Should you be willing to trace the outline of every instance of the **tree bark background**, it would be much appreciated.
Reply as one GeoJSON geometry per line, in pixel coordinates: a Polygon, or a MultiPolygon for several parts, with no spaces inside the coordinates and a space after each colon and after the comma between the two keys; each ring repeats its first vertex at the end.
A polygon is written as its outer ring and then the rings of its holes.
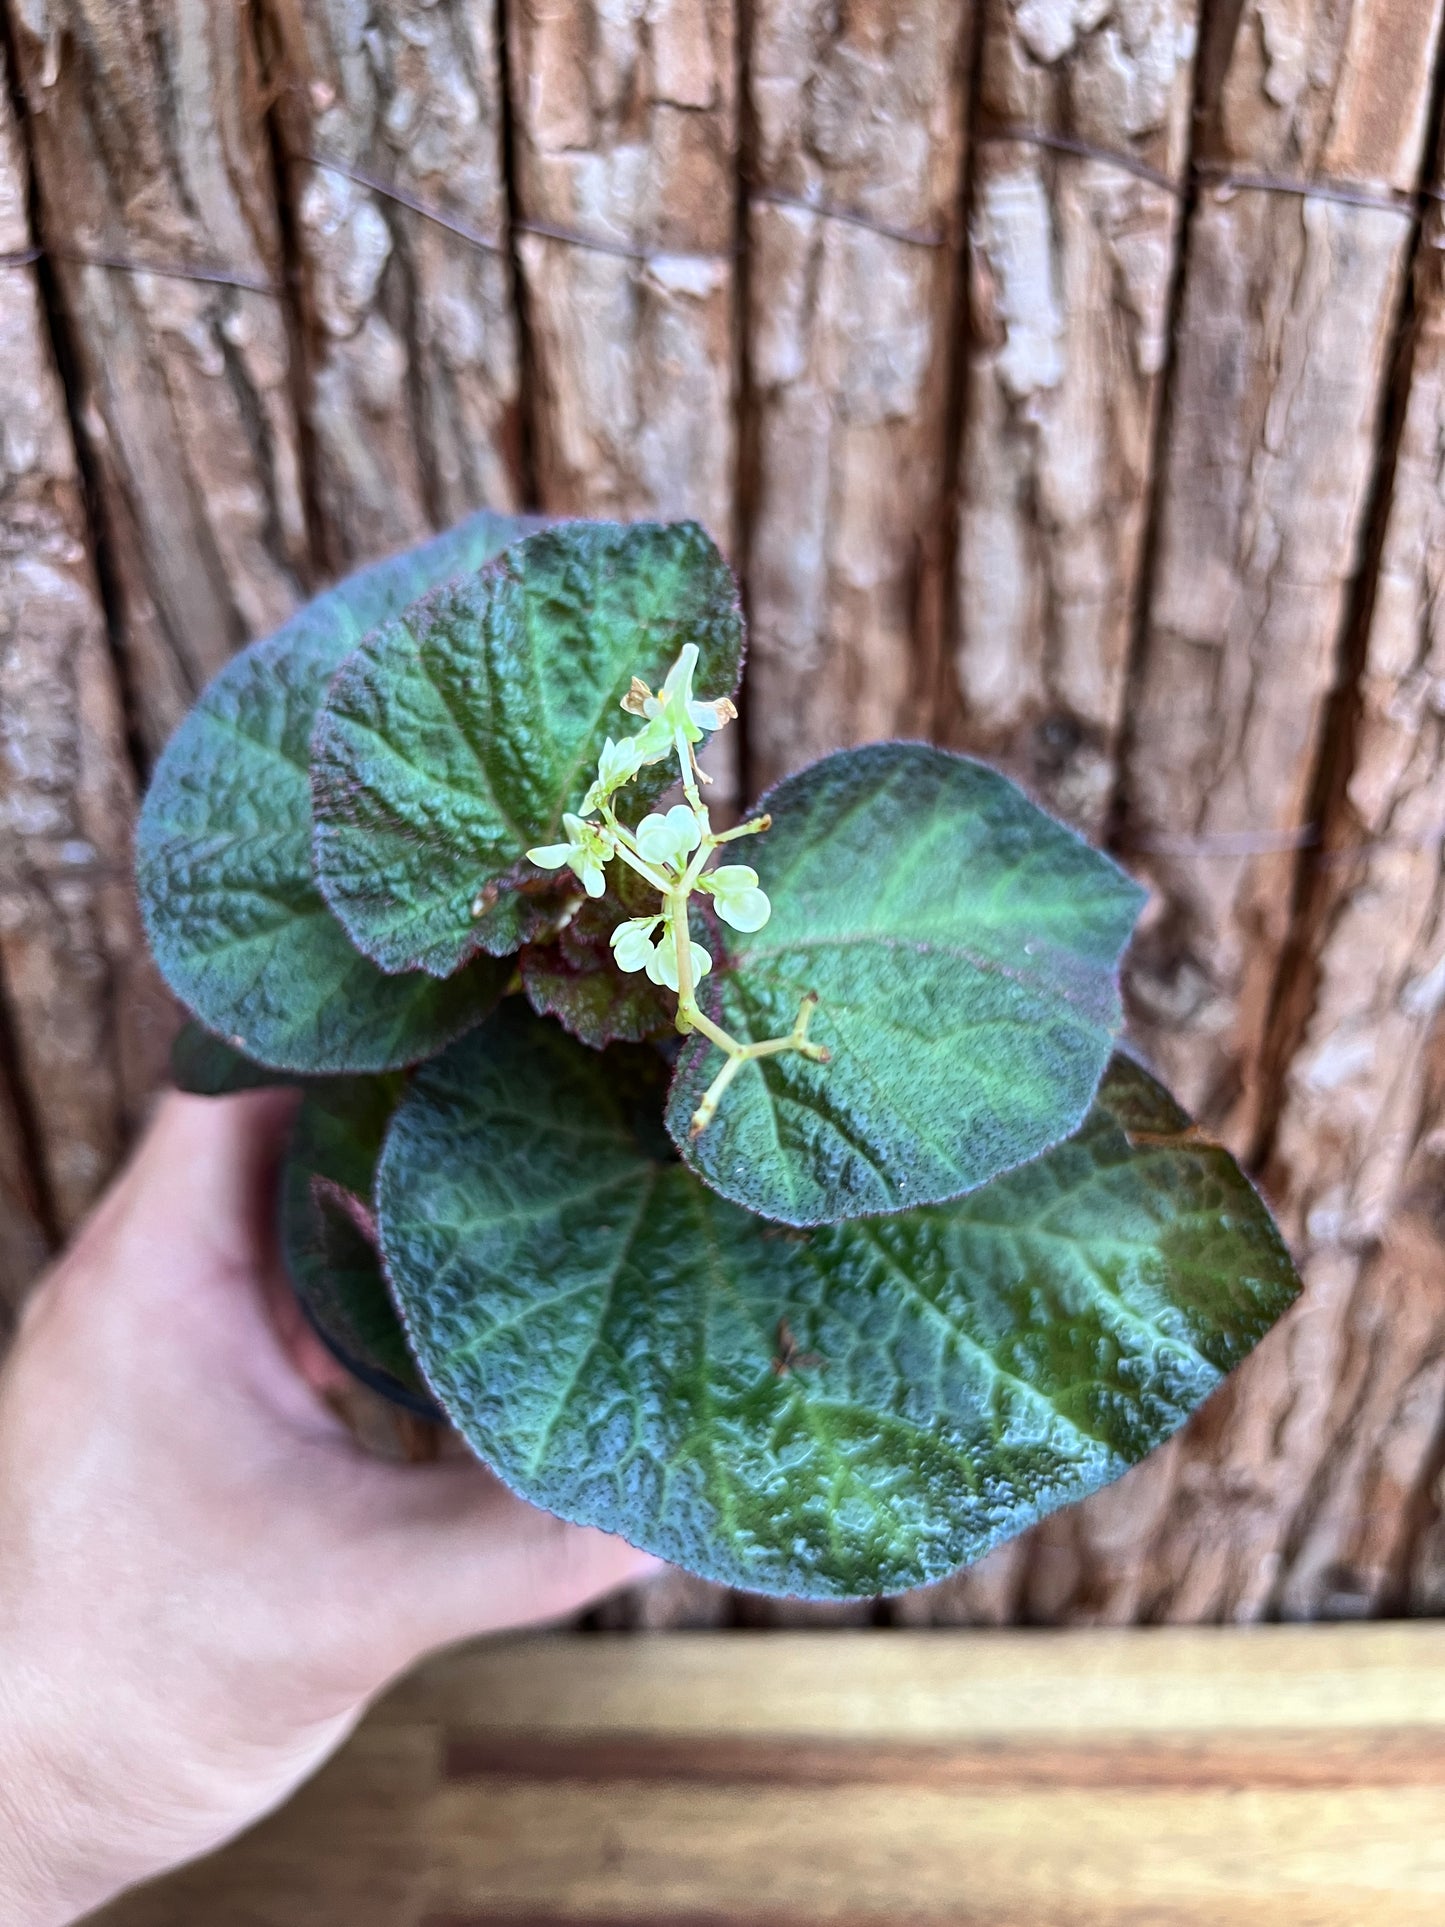
{"type": "MultiPolygon", "coordinates": [[[[989,757],[1119,855],[1152,889],[1128,984],[1133,1034],[1182,1096],[1260,1175],[1306,1268],[1306,1298],[1179,1440],[1115,1486],[928,1593],[821,1616],[892,1624],[1340,1615],[1445,1610],[1445,887],[1445,159],[1438,0],[459,0],[0,0],[0,1325],[114,1167],[157,1085],[172,1015],[146,961],[128,877],[130,821],[152,757],[208,676],[334,574],[482,506],[704,520],[737,563],[753,626],[731,781],[746,793],[833,746],[887,734],[928,736],[989,757]]],[[[805,1616],[679,1578],[605,1609],[612,1625],[777,1624],[805,1616]]]]}

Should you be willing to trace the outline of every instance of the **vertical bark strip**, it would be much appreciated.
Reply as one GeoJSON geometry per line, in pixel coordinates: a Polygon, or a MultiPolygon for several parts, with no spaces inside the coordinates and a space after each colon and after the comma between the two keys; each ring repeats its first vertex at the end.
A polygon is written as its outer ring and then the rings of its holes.
{"type": "Polygon", "coordinates": [[[501,76],[493,0],[392,5],[359,11],[345,0],[267,0],[273,86],[293,193],[292,230],[301,276],[315,484],[329,561],[351,567],[452,523],[477,506],[514,509],[521,501],[518,334],[508,245],[503,167],[501,76]]]}
{"type": "Polygon", "coordinates": [[[1289,920],[1294,845],[1304,833],[1322,709],[1329,691],[1359,545],[1412,214],[1389,197],[1417,186],[1439,7],[1362,1],[1305,25],[1289,0],[1247,0],[1219,62],[1219,90],[1204,102],[1203,182],[1191,232],[1152,595],[1137,686],[1132,692],[1123,797],[1125,837],[1156,894],[1131,977],[1137,1033],[1187,1106],[1246,1148],[1257,1130],[1263,1034],[1289,920]],[[1316,184],[1319,194],[1243,185],[1251,174],[1316,184]],[[1381,205],[1330,197],[1331,184],[1379,196],[1381,205]]]}
{"type": "Polygon", "coordinates": [[[750,157],[748,338],[754,402],[755,488],[749,540],[751,750],[754,788],[841,744],[927,728],[920,619],[947,495],[945,440],[966,82],[973,8],[937,0],[870,0],[842,11],[819,0],[754,0],[749,88],[756,150],[750,157]]]}
{"type": "Polygon", "coordinates": [[[1112,793],[1141,552],[1187,146],[1197,0],[1165,0],[1127,9],[982,0],[986,8],[977,158],[970,215],[970,347],[960,468],[962,507],[957,586],[957,744],[999,762],[1060,813],[1092,832],[1101,828],[1112,793]],[[1101,150],[1092,156],[1046,144],[1050,140],[1101,150]],[[1022,128],[1044,140],[1008,138],[1022,128]]]}
{"type": "Polygon", "coordinates": [[[558,513],[697,516],[725,547],[733,541],[735,453],[734,371],[736,74],[733,5],[697,0],[659,0],[647,9],[511,0],[507,12],[521,268],[531,326],[536,454],[542,507],[558,513]]]}
{"type": "MultiPolygon", "coordinates": [[[[103,609],[97,589],[65,400],[51,355],[35,268],[17,265],[0,271],[0,984],[10,1034],[11,1073],[21,1082],[58,1231],[71,1229],[115,1164],[153,1081],[165,1039],[165,1010],[142,940],[129,873],[129,829],[135,794],[103,609]]],[[[0,254],[22,255],[29,245],[26,174],[0,52],[0,254]]],[[[13,1139],[0,1174],[0,1215],[13,1221],[0,1235],[0,1266],[36,1251],[36,1221],[23,1196],[19,1113],[9,1103],[0,1130],[13,1139]]]]}
{"type": "Polygon", "coordinates": [[[1445,1026],[1438,1022],[1411,1041],[1418,1111],[1397,1134],[1408,1150],[1395,1209],[1376,1244],[1355,1264],[1335,1225],[1309,1235],[1311,1280],[1315,1320],[1327,1329],[1331,1345],[1319,1430],[1298,1504],[1285,1537],[1271,1608],[1288,1617],[1358,1617],[1406,1609],[1440,1612],[1442,1452],[1445,1447],[1445,1197],[1445,1026]]]}
{"type": "MultiPolygon", "coordinates": [[[[1152,600],[1132,708],[1124,790],[1125,838],[1157,892],[1131,975],[1136,1029],[1184,1100],[1244,1149],[1260,1130],[1267,1023],[1289,931],[1296,846],[1307,837],[1323,723],[1357,571],[1413,215],[1390,198],[1418,183],[1439,9],[1358,5],[1298,36],[1284,7],[1248,0],[1216,62],[1203,144],[1204,182],[1191,231],[1152,600]],[[1322,191],[1286,192],[1279,176],[1322,191]],[[1277,176],[1265,188],[1232,177],[1277,176]]],[[[1308,1249],[1309,1292],[1152,1471],[1166,1497],[1155,1517],[1095,1563],[1096,1612],[1152,1619],[1251,1618],[1277,1602],[1300,1508],[1330,1468],[1330,1426],[1351,1394],[1346,1314],[1358,1279],[1358,1251],[1336,1239],[1308,1249]]],[[[1309,1221],[1313,1179],[1302,1174],[1304,1192],[1285,1201],[1289,1229],[1309,1221]]],[[[1314,1074],[1340,1075],[1349,1040],[1337,1036],[1314,1074]]],[[[1072,1528],[1093,1541],[1087,1507],[1072,1528]]],[[[1320,1183],[1334,1182],[1326,1151],[1320,1183]]]]}
{"type": "Polygon", "coordinates": [[[49,1247],[19,1110],[8,1081],[6,1065],[0,1060],[0,1355],[3,1350],[25,1290],[44,1264],[49,1247]]]}
{"type": "Polygon", "coordinates": [[[1410,388],[1356,702],[1352,765],[1318,857],[1314,942],[1308,973],[1312,1004],[1301,1044],[1288,1068],[1268,1176],[1298,1243],[1363,1248],[1381,1235],[1412,1147],[1424,1072],[1424,1041],[1445,996],[1445,905],[1442,901],[1442,836],[1445,832],[1445,496],[1441,492],[1440,450],[1445,444],[1445,209],[1430,207],[1416,263],[1414,330],[1410,388]]]}
{"type": "MultiPolygon", "coordinates": [[[[1340,1441],[1322,1461],[1295,1527],[1296,1546],[1281,1582],[1280,1602],[1292,1615],[1372,1611],[1399,1592],[1393,1550],[1407,1525],[1408,1466],[1426,1458],[1439,1428],[1445,1277],[1439,1237],[1439,1065],[1429,1048],[1445,995],[1445,915],[1442,911],[1442,827],[1445,823],[1445,613],[1445,502],[1439,481],[1445,419],[1445,210],[1428,208],[1415,265],[1409,383],[1389,505],[1350,720],[1349,761],[1328,794],[1321,860],[1304,899],[1306,952],[1297,959],[1296,1000],[1311,1000],[1285,1080],[1267,1175],[1313,1282],[1315,1322],[1333,1332],[1331,1437],[1340,1441]]],[[[1285,999],[1275,1021],[1289,1028],[1295,1014],[1285,999]]]]}
{"type": "Polygon", "coordinates": [[[241,642],[274,626],[293,607],[308,570],[286,331],[276,289],[280,274],[277,217],[248,9],[193,0],[30,0],[14,11],[17,58],[29,112],[44,242],[53,259],[81,389],[81,422],[98,487],[140,738],[157,749],[202,684],[241,642]]]}

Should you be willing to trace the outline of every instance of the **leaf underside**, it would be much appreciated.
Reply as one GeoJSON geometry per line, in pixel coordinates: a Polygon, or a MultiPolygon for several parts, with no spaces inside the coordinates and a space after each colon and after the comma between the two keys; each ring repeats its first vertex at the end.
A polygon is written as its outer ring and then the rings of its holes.
{"type": "MultiPolygon", "coordinates": [[[[659,907],[659,894],[627,866],[616,859],[607,866],[607,893],[602,899],[585,899],[551,944],[528,946],[518,958],[523,988],[537,1013],[556,1017],[568,1031],[596,1050],[615,1042],[637,1042],[674,1033],[676,995],[656,984],[643,972],[624,973],[616,966],[609,939],[622,920],[656,914],[659,907]]],[[[698,940],[707,941],[700,916],[694,918],[698,940]]]]}
{"type": "Polygon", "coordinates": [[[667,1123],[689,1164],[719,1192],[762,1216],[799,1227],[961,1196],[1064,1139],[1086,1116],[1122,1021],[1116,971],[1144,895],[1111,861],[1045,813],[1000,774],[966,758],[916,744],[889,743],[838,753],[785,780],[759,804],[773,815],[773,828],[750,845],[748,858],[773,902],[772,919],[756,934],[726,932],[728,953],[699,991],[704,1009],[743,1043],[787,1034],[806,991],[821,998],[810,1035],[833,1052],[826,1066],[789,1052],[746,1065],[727,1092],[716,1118],[696,1140],[688,1135],[692,1114],[724,1059],[699,1035],[682,1053],[667,1123]]]}
{"type": "Polygon", "coordinates": [[[367,1227],[375,1166],[387,1125],[403,1088],[398,1076],[341,1079],[309,1090],[296,1116],[282,1176],[280,1222],[282,1250],[294,1290],[313,1328],[343,1366],[361,1382],[422,1418],[440,1416],[414,1363],[367,1227]]]}
{"type": "MultiPolygon", "coordinates": [[[[423,970],[445,978],[478,952],[507,954],[540,933],[533,895],[546,877],[525,859],[527,848],[557,841],[563,812],[577,810],[605,742],[637,728],[618,706],[634,674],[656,686],[687,642],[700,648],[696,687],[711,698],[735,688],[743,650],[736,584],[716,547],[697,525],[574,523],[552,527],[515,546],[483,574],[439,591],[372,636],[347,662],[330,688],[312,746],[316,869],[324,894],[359,949],[387,971],[423,970]]],[[[657,795],[677,774],[670,763],[644,770],[628,800],[657,795]]]]}
{"type": "Polygon", "coordinates": [[[321,898],[312,876],[308,747],[327,681],[364,636],[438,583],[478,568],[514,539],[539,526],[534,520],[480,514],[418,549],[358,573],[303,608],[275,634],[243,651],[210,685],[162,755],[142,810],[137,835],[137,875],[147,934],[162,975],[203,1024],[264,1065],[303,1073],[383,1070],[428,1056],[487,1012],[504,986],[505,970],[485,961],[467,978],[442,987],[420,973],[388,978],[357,953],[321,898]]]}
{"type": "Polygon", "coordinates": [[[656,1057],[644,1049],[592,1054],[510,998],[489,1022],[419,1074],[395,1116],[377,1172],[382,1250],[413,1349],[435,1394],[476,1452],[524,1497],[568,1519],[600,1526],[708,1578],[765,1592],[822,1597],[868,1596],[935,1581],[1051,1511],[1112,1480],[1177,1429],[1292,1301],[1299,1283],[1265,1208],[1226,1153],[1192,1136],[1183,1113],[1140,1068],[1116,1057],[1082,1128],[1045,1156],[954,1203],[800,1232],[765,1223],[721,1198],[660,1150],[655,1118],[656,1057]]]}

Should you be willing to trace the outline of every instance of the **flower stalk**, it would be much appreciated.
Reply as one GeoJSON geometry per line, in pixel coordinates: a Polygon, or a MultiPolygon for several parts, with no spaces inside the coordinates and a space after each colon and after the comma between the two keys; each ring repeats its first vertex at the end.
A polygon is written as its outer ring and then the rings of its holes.
{"type": "Polygon", "coordinates": [[[677,993],[676,1028],[684,1035],[697,1032],[723,1053],[725,1060],[691,1119],[690,1134],[697,1137],[715,1117],[723,1095],[744,1064],[792,1050],[817,1063],[828,1063],[830,1052],[807,1035],[818,1000],[812,991],[802,998],[793,1030],[783,1036],[743,1044],[707,1015],[698,1002],[698,983],[711,967],[711,955],[690,934],[690,900],[697,890],[709,895],[720,920],[746,933],[764,927],[772,907],[752,867],[736,863],[707,868],[719,848],[770,828],[766,814],[716,833],[699,787],[710,780],[698,763],[694,746],[737,715],[730,700],[699,701],[691,694],[698,649],[688,644],[656,694],[636,676],[620,707],[644,724],[632,737],[606,743],[579,815],[563,815],[564,842],[528,850],[529,859],[545,869],[571,868],[589,897],[605,893],[605,862],[615,855],[658,893],[661,907],[655,914],[620,922],[610,939],[615,961],[623,971],[644,970],[651,980],[677,993]],[[676,759],[685,801],[630,828],[619,819],[612,800],[645,766],[676,759]]]}

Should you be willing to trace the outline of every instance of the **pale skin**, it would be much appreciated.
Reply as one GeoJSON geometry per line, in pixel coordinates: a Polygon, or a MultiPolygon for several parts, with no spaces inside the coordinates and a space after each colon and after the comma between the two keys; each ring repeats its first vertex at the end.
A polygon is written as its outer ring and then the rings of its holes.
{"type": "Polygon", "coordinates": [[[465,1458],[410,1466],[365,1454],[321,1394],[337,1371],[306,1333],[282,1280],[271,1228],[275,1165],[294,1099],[266,1092],[220,1100],[166,1097],[136,1158],[29,1303],[0,1377],[0,1918],[10,1927],[61,1927],[128,1886],[211,1849],[280,1803],[335,1750],[375,1694],[427,1652],[472,1635],[557,1619],[653,1569],[653,1562],[620,1542],[534,1512],[465,1458]]]}

